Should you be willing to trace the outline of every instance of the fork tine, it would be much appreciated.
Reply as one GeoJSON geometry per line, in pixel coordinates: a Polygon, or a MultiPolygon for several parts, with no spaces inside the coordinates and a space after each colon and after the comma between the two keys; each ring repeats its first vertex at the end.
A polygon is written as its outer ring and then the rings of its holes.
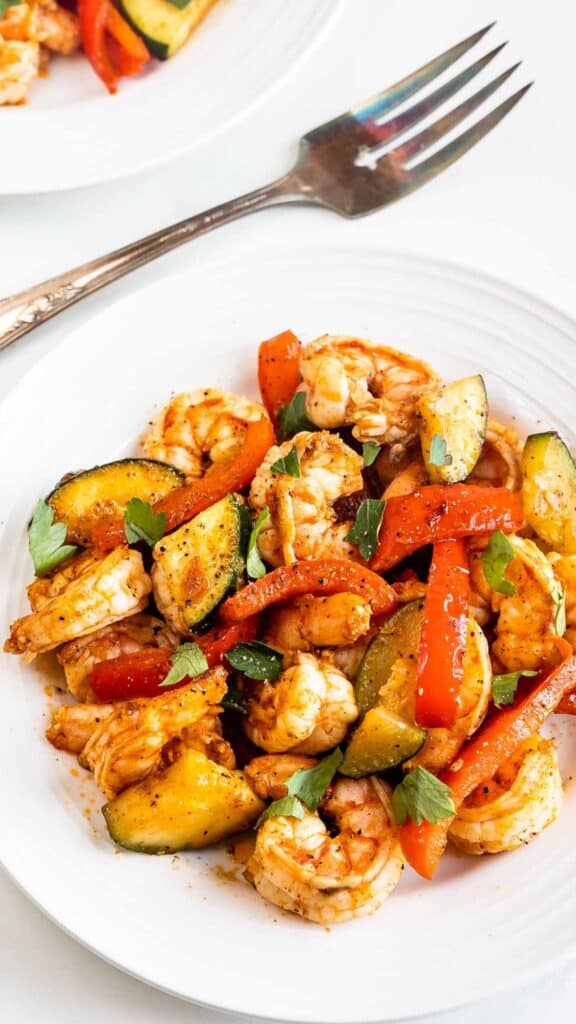
{"type": "Polygon", "coordinates": [[[449,81],[405,111],[397,117],[387,121],[383,124],[374,123],[370,124],[370,132],[378,142],[390,141],[415,125],[430,114],[458,92],[487,66],[507,44],[503,43],[449,81]]]}
{"type": "Polygon", "coordinates": [[[523,87],[484,117],[475,125],[470,128],[429,158],[406,172],[406,176],[398,197],[413,191],[426,183],[447,168],[461,157],[480,141],[510,112],[534,84],[532,82],[523,87]]]}
{"type": "Polygon", "coordinates": [[[395,108],[441,74],[445,70],[458,60],[461,56],[478,43],[497,22],[493,22],[484,28],[460,42],[397,83],[358,107],[352,109],[351,113],[361,121],[368,119],[372,120],[395,108]]]}
{"type": "Polygon", "coordinates": [[[404,164],[411,160],[419,154],[441,140],[441,138],[458,125],[502,85],[513,73],[520,64],[516,64],[475,93],[469,98],[437,120],[433,124],[405,142],[387,155],[404,164]]]}

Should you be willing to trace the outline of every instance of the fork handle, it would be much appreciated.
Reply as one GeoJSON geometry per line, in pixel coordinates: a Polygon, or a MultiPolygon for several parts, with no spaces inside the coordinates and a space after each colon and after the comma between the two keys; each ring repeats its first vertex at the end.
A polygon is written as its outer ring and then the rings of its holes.
{"type": "Polygon", "coordinates": [[[0,351],[38,326],[90,294],[177,247],[220,226],[251,212],[291,200],[297,201],[302,190],[295,176],[289,174],[269,185],[212,208],[152,234],[99,258],[79,266],[14,295],[0,301],[0,351]]]}

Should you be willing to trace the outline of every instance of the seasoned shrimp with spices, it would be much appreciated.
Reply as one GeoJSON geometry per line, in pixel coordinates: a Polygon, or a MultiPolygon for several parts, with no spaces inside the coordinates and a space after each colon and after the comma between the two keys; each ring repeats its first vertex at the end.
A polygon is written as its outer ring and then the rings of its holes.
{"type": "Polygon", "coordinates": [[[534,735],[499,769],[493,779],[480,786],[465,800],[450,828],[449,837],[453,844],[466,853],[477,855],[510,851],[532,840],[557,818],[563,802],[563,790],[554,741],[534,735]]]}
{"type": "Polygon", "coordinates": [[[183,687],[167,691],[157,697],[124,701],[106,705],[82,704],[61,707],[54,712],[52,722],[46,734],[48,739],[55,747],[78,754],[81,765],[92,770],[97,783],[109,797],[143,779],[160,765],[165,748],[206,715],[212,714],[226,692],[226,672],[221,668],[216,668],[183,687]]]}
{"type": "Polygon", "coordinates": [[[188,478],[201,478],[211,465],[233,459],[243,445],[247,424],[267,417],[266,411],[259,403],[226,391],[207,388],[177,394],[159,414],[142,440],[142,448],[144,456],[172,464],[185,473],[188,478]]]}
{"type": "Polygon", "coordinates": [[[319,597],[304,595],[287,604],[273,608],[268,615],[264,640],[272,646],[284,651],[311,651],[319,647],[338,647],[352,644],[369,631],[371,620],[371,605],[359,596],[347,593],[340,593],[334,595],[319,597]]]}
{"type": "Polygon", "coordinates": [[[324,431],[316,432],[301,432],[281,445],[272,447],[256,473],[250,489],[249,504],[257,514],[268,508],[271,515],[258,536],[258,545],[261,556],[266,562],[275,567],[302,559],[327,558],[354,558],[356,549],[345,539],[352,525],[352,520],[339,521],[334,505],[337,499],[361,490],[363,486],[362,471],[363,459],[337,436],[324,431]],[[271,468],[280,459],[288,456],[293,448],[297,451],[301,474],[297,477],[275,471],[271,468]]]}
{"type": "Polygon", "coordinates": [[[286,781],[297,771],[310,768],[317,763],[316,759],[302,755],[288,754],[271,754],[254,757],[244,768],[244,772],[254,792],[263,799],[277,800],[287,795],[286,781]]]}
{"type": "Polygon", "coordinates": [[[563,591],[552,564],[532,540],[510,535],[508,539],[516,555],[506,568],[506,578],[514,588],[514,594],[505,595],[492,590],[485,578],[482,561],[482,552],[476,545],[470,558],[471,582],[474,592],[490,604],[491,610],[499,616],[495,628],[496,639],[492,646],[492,654],[507,671],[515,671],[524,669],[537,670],[553,661],[557,649],[556,638],[558,634],[558,613],[563,597],[563,591]]]}
{"type": "Polygon", "coordinates": [[[554,573],[564,590],[566,597],[566,619],[567,627],[564,635],[567,641],[576,649],[576,555],[560,555],[555,552],[549,552],[548,558],[553,567],[554,573]]]}
{"type": "Polygon", "coordinates": [[[303,819],[281,816],[266,820],[259,830],[254,852],[248,864],[248,875],[260,894],[270,902],[319,924],[335,923],[366,915],[379,907],[398,882],[403,868],[403,859],[391,807],[389,787],[375,776],[357,780],[337,778],[317,813],[305,813],[303,819]],[[332,829],[328,830],[324,818],[331,823],[332,829]]]}
{"type": "Polygon", "coordinates": [[[178,646],[178,636],[160,619],[146,613],[138,613],[94,632],[69,642],[58,649],[56,657],[64,669],[68,689],[78,701],[89,699],[89,686],[87,679],[96,664],[128,654],[132,654],[149,647],[173,650],[178,646]]]}
{"type": "Polygon", "coordinates": [[[307,653],[297,652],[292,656],[291,663],[274,683],[266,681],[251,686],[248,699],[248,712],[244,721],[244,728],[250,740],[262,749],[270,753],[291,752],[313,755],[332,748],[344,738],[352,721],[356,719],[358,712],[353,689],[348,679],[331,663],[307,653]]]}
{"type": "Polygon", "coordinates": [[[5,652],[17,654],[35,654],[50,650],[72,640],[94,632],[144,609],[152,588],[150,578],[144,568],[142,557],[138,551],[125,548],[117,548],[105,556],[97,556],[87,553],[74,557],[61,569],[47,577],[36,580],[28,589],[28,596],[33,612],[12,623],[10,635],[4,646],[5,652]]]}
{"type": "Polygon", "coordinates": [[[361,441],[371,441],[392,446],[401,451],[418,436],[417,404],[422,395],[439,390],[439,377],[425,362],[390,348],[353,337],[325,335],[306,345],[302,353],[301,368],[306,394],[306,412],[312,422],[320,427],[330,429],[351,425],[356,438],[361,441]]]}
{"type": "Polygon", "coordinates": [[[469,477],[469,482],[485,485],[501,486],[515,492],[521,489],[522,475],[521,467],[522,447],[520,439],[514,427],[504,425],[494,419],[488,419],[485,440],[480,457],[473,471],[469,477]]]}

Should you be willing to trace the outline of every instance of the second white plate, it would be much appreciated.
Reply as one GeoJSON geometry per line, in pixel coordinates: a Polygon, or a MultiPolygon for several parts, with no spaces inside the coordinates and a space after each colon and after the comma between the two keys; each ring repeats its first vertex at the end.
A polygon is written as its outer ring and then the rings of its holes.
{"type": "MultiPolygon", "coordinates": [[[[245,883],[229,880],[230,861],[219,851],[160,858],[118,852],[108,840],[99,810],[103,800],[88,776],[78,777],[74,758],[56,753],[44,740],[48,702],[42,664],[27,668],[11,657],[0,657],[3,691],[0,743],[5,769],[0,775],[0,860],[29,895],[76,938],[121,968],[172,993],[221,1009],[280,1019],[337,1024],[396,1020],[473,1000],[530,976],[576,951],[576,900],[575,875],[576,791],[569,784],[561,817],[536,842],[512,854],[480,858],[447,856],[431,885],[408,870],[388,902],[372,917],[325,931],[268,907],[245,883]]],[[[232,252],[229,258],[164,281],[113,306],[64,341],[27,375],[0,409],[0,470],[3,530],[0,540],[0,632],[6,636],[9,620],[26,609],[24,590],[32,571],[26,551],[26,523],[35,502],[64,471],[103,462],[130,449],[153,409],[173,391],[209,384],[256,395],[256,349],[258,341],[289,326],[306,340],[326,331],[364,335],[427,358],[446,378],[479,371],[485,375],[493,413],[515,421],[521,433],[555,426],[575,446],[576,325],[534,299],[470,272],[370,249],[322,247],[304,238],[295,250],[262,249],[232,252]]],[[[564,777],[575,774],[576,722],[560,716],[551,725],[559,739],[564,777]]]]}
{"type": "Polygon", "coordinates": [[[274,88],[318,40],[341,6],[343,0],[299,0],[296,4],[282,0],[219,0],[184,48],[164,64],[154,61],[144,75],[121,81],[118,93],[110,97],[82,54],[53,60],[49,77],[36,82],[27,106],[1,108],[0,195],[57,191],[97,183],[127,175],[167,161],[206,142],[246,114],[274,88]]]}

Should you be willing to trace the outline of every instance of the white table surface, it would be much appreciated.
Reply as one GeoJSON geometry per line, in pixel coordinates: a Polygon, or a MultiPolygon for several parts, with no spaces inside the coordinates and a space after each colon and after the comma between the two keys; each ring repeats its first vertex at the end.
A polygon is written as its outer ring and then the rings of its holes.
{"type": "MultiPolygon", "coordinates": [[[[433,184],[383,213],[361,221],[345,222],[324,211],[290,208],[271,210],[198,241],[90,299],[0,355],[0,398],[61,336],[110,302],[226,246],[228,252],[252,238],[296,239],[304,233],[368,241],[478,267],[534,293],[576,317],[574,278],[574,240],[576,232],[573,53],[576,30],[576,7],[565,0],[549,0],[545,5],[519,0],[348,0],[347,9],[312,56],[262,107],[222,139],[189,158],[129,180],[61,195],[0,199],[0,280],[6,294],[271,179],[287,167],[299,134],[389,84],[457,40],[498,17],[499,23],[485,43],[512,42],[497,62],[499,70],[523,57],[525,64],[515,75],[518,85],[534,77],[538,85],[507,120],[472,153],[433,184]]],[[[223,1023],[228,1017],[191,1006],[140,984],[85,951],[48,920],[0,873],[0,1020],[41,1024],[117,1024],[136,1019],[140,1024],[223,1023]]],[[[436,1018],[439,1024],[469,1024],[522,1018],[526,1024],[553,1017],[555,1024],[573,1024],[576,1008],[576,965],[531,982],[531,986],[436,1018]]]]}

